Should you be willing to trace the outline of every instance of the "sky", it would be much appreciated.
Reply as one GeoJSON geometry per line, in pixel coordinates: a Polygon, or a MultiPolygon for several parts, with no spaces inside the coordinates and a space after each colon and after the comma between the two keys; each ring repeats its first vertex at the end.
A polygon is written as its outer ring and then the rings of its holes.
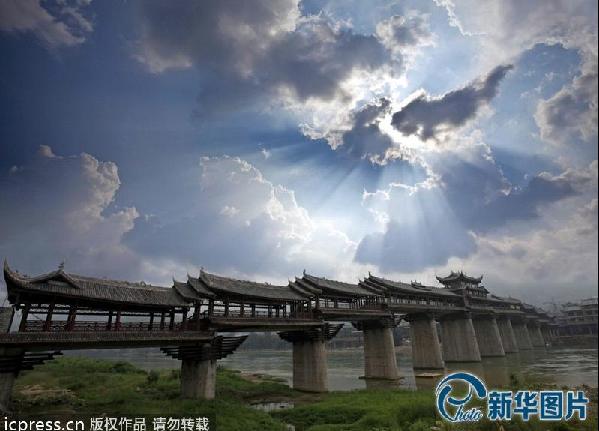
{"type": "Polygon", "coordinates": [[[0,0],[0,256],[21,272],[33,275],[53,270],[63,261],[67,271],[95,276],[168,285],[204,269],[221,275],[284,284],[303,272],[350,282],[371,274],[438,286],[434,276],[460,270],[482,278],[491,293],[514,296],[541,306],[597,295],[597,3],[590,0],[468,0],[394,1],[326,0],[176,1],[0,0]]]}

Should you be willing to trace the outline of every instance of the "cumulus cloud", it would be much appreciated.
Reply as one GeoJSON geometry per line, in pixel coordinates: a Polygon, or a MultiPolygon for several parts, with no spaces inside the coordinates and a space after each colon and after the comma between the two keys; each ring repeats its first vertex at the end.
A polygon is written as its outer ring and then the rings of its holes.
{"type": "Polygon", "coordinates": [[[47,46],[51,48],[63,46],[71,46],[83,43],[87,34],[93,30],[92,22],[84,15],[82,11],[88,2],[72,2],[60,1],[44,2],[43,6],[40,0],[5,0],[0,3],[0,31],[19,33],[31,32],[47,46]]]}
{"type": "Polygon", "coordinates": [[[49,146],[42,146],[33,159],[0,175],[0,256],[5,257],[16,267],[31,273],[47,271],[57,266],[62,260],[66,260],[67,268],[90,274],[117,276],[139,276],[139,261],[121,242],[122,236],[133,228],[138,213],[134,207],[118,209],[112,208],[115,195],[120,186],[117,166],[111,162],[103,162],[86,153],[67,157],[56,155],[49,146]]]}
{"type": "Polygon", "coordinates": [[[526,185],[518,188],[509,182],[493,158],[490,148],[484,144],[480,143],[469,147],[468,151],[445,152],[428,158],[429,167],[435,176],[433,182],[427,181],[410,188],[398,183],[391,183],[387,189],[364,194],[363,204],[373,215],[378,222],[384,222],[383,230],[366,235],[359,244],[355,257],[358,262],[378,265],[384,271],[415,272],[446,264],[453,258],[464,258],[472,256],[477,250],[477,238],[492,234],[515,222],[532,222],[541,218],[544,209],[549,205],[596,190],[596,161],[583,169],[570,169],[557,176],[545,171],[532,176],[526,185]]]}
{"type": "Polygon", "coordinates": [[[305,268],[315,272],[340,275],[336,272],[344,265],[350,264],[355,248],[355,243],[329,223],[312,218],[306,209],[299,206],[292,191],[268,181],[258,169],[241,159],[225,156],[203,158],[198,168],[198,180],[195,195],[189,197],[190,205],[177,219],[164,220],[148,219],[137,224],[135,229],[127,234],[126,243],[152,260],[168,259],[180,262],[182,266],[196,269],[203,266],[210,270],[261,278],[267,277],[281,281],[305,268]]]}
{"type": "Polygon", "coordinates": [[[387,74],[401,73],[405,63],[401,50],[412,50],[430,43],[431,37],[424,18],[414,13],[405,18],[395,17],[379,24],[376,34],[357,34],[348,23],[337,21],[326,15],[301,15],[297,0],[271,1],[263,0],[244,5],[216,1],[167,3],[153,1],[143,2],[140,8],[140,36],[135,56],[152,71],[158,73],[170,69],[196,67],[200,75],[197,114],[202,115],[245,107],[259,100],[270,103],[274,94],[281,100],[288,100],[287,107],[312,100],[354,102],[355,93],[345,85],[356,73],[368,74],[384,69],[387,74]]]}
{"type": "Polygon", "coordinates": [[[584,64],[582,72],[548,99],[539,101],[534,118],[539,127],[541,139],[555,146],[575,146],[578,142],[596,143],[598,114],[598,78],[597,57],[584,64]]]}
{"type": "Polygon", "coordinates": [[[431,139],[441,132],[458,128],[476,116],[481,108],[497,95],[499,84],[513,65],[503,65],[495,68],[486,76],[477,80],[462,88],[447,93],[440,97],[432,98],[422,91],[419,95],[410,101],[398,111],[393,114],[392,125],[404,135],[416,135],[425,140],[431,139]]]}
{"type": "Polygon", "coordinates": [[[535,117],[540,130],[541,139],[554,146],[561,146],[583,141],[595,142],[597,131],[597,2],[582,0],[550,0],[542,2],[525,2],[514,0],[507,0],[499,2],[490,2],[466,0],[434,0],[437,4],[447,10],[451,23],[460,29],[463,34],[476,37],[481,46],[481,62],[487,64],[491,61],[510,61],[517,55],[539,43],[552,44],[560,44],[568,49],[577,50],[581,57],[580,73],[547,100],[540,100],[535,117]]]}
{"type": "Polygon", "coordinates": [[[415,11],[410,11],[404,16],[395,15],[378,23],[376,27],[376,34],[387,49],[394,55],[400,59],[406,56],[418,54],[421,48],[434,45],[435,39],[430,29],[428,15],[422,14],[415,11]]]}

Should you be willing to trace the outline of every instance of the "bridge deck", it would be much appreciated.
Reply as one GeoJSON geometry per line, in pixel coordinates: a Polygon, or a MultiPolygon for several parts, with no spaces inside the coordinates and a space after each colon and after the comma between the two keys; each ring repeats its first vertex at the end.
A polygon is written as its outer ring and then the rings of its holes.
{"type": "Polygon", "coordinates": [[[177,332],[169,331],[161,332],[105,331],[103,332],[14,332],[0,334],[0,345],[9,348],[24,348],[29,351],[50,349],[59,350],[90,348],[152,347],[159,347],[189,345],[208,342],[214,337],[214,333],[207,331],[185,331],[177,332]]]}

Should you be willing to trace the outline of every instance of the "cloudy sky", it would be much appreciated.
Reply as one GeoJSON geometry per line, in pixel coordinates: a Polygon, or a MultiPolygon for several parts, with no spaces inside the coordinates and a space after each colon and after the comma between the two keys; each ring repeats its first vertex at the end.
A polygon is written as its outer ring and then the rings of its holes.
{"type": "Polygon", "coordinates": [[[0,0],[0,254],[19,270],[32,274],[52,270],[63,260],[70,272],[165,284],[203,268],[220,274],[284,283],[303,271],[352,282],[370,272],[401,280],[435,284],[435,275],[457,270],[484,276],[485,285],[496,294],[513,295],[538,304],[597,295],[597,4],[590,0],[503,1],[455,0],[406,1],[288,0],[239,2],[39,0],[0,0]]]}

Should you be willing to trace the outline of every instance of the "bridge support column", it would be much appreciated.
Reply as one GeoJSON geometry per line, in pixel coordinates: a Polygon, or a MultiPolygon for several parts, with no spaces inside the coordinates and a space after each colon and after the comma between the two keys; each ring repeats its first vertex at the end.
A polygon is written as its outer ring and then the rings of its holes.
{"type": "Polygon", "coordinates": [[[361,322],[360,326],[363,332],[364,344],[364,361],[365,371],[364,378],[369,379],[376,379],[397,380],[399,376],[396,356],[393,335],[393,322],[361,322]]]}
{"type": "Polygon", "coordinates": [[[284,331],[279,333],[280,338],[284,340],[292,343],[293,375],[293,388],[299,390],[310,392],[328,392],[327,353],[326,342],[334,337],[344,325],[330,325],[326,324],[321,328],[316,328],[308,330],[298,331],[284,331]]]}
{"type": "Polygon", "coordinates": [[[326,392],[328,388],[327,357],[326,345],[324,340],[315,339],[317,340],[293,341],[293,388],[300,390],[312,392],[326,392]]]}
{"type": "Polygon", "coordinates": [[[477,316],[473,321],[474,328],[481,357],[498,357],[505,356],[505,353],[496,319],[493,315],[486,315],[484,316],[477,316]]]}
{"type": "Polygon", "coordinates": [[[499,318],[497,322],[498,327],[505,353],[516,353],[519,351],[517,342],[515,334],[512,325],[510,318],[499,318]]]}
{"type": "Polygon", "coordinates": [[[550,344],[552,340],[551,331],[549,327],[545,325],[544,324],[541,328],[541,333],[543,337],[545,344],[545,345],[550,344]]]}
{"type": "Polygon", "coordinates": [[[414,315],[409,315],[407,319],[410,324],[410,329],[412,353],[412,361],[414,369],[443,369],[444,365],[437,329],[436,321],[432,316],[424,314],[418,314],[414,315]]]}
{"type": "Polygon", "coordinates": [[[515,335],[517,342],[518,347],[520,351],[524,350],[528,350],[532,349],[532,345],[528,329],[526,323],[522,321],[512,321],[512,325],[515,335]]]}
{"type": "MultiPolygon", "coordinates": [[[[15,371],[9,369],[4,372],[0,372],[0,412],[8,412],[14,384],[18,373],[15,371]]],[[[0,333],[6,333],[10,331],[10,326],[11,326],[14,314],[14,308],[12,307],[0,307],[0,333]]],[[[0,358],[3,358],[14,355],[13,349],[0,348],[0,358]]]]}
{"type": "Polygon", "coordinates": [[[441,322],[443,359],[447,362],[477,362],[481,361],[481,357],[476,336],[471,318],[468,313],[445,316],[441,322]]]}
{"type": "Polygon", "coordinates": [[[214,399],[215,395],[216,375],[216,365],[217,361],[214,359],[201,360],[187,359],[183,359],[181,365],[181,393],[183,398],[198,399],[214,399]]]}
{"type": "Polygon", "coordinates": [[[535,348],[545,347],[545,342],[542,335],[541,331],[540,326],[537,322],[531,322],[527,325],[528,329],[532,346],[535,348]]]}

